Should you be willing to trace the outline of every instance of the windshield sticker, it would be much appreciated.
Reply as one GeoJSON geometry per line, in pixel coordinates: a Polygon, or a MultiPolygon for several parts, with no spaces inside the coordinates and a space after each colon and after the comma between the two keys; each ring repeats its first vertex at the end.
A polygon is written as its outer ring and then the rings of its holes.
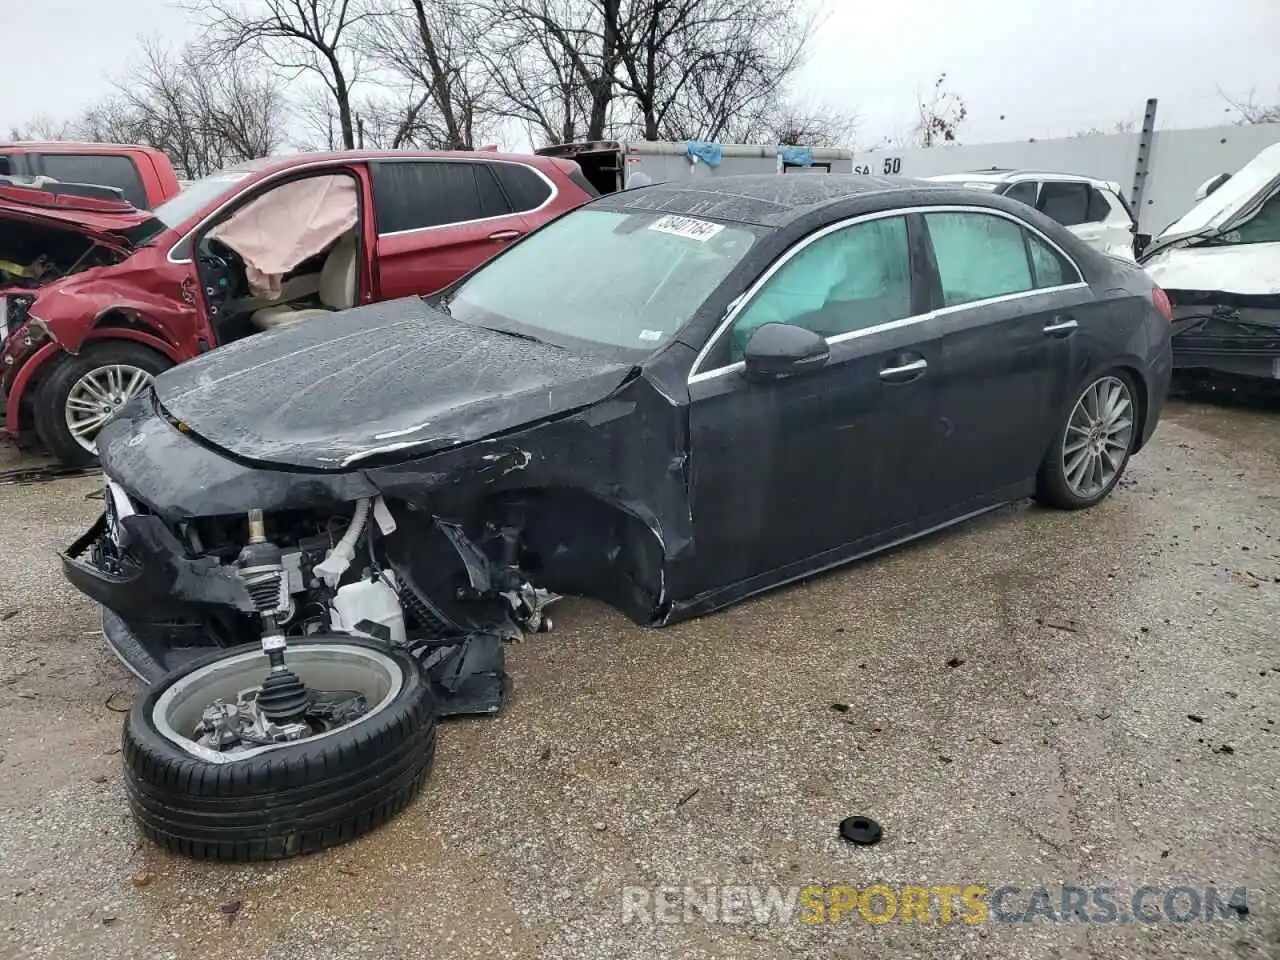
{"type": "Polygon", "coordinates": [[[663,332],[659,330],[644,329],[639,333],[638,338],[645,341],[657,341],[662,339],[663,332]]]}
{"type": "Polygon", "coordinates": [[[666,215],[649,225],[648,229],[683,237],[701,242],[705,242],[716,235],[724,229],[723,225],[693,218],[671,215],[666,215]]]}

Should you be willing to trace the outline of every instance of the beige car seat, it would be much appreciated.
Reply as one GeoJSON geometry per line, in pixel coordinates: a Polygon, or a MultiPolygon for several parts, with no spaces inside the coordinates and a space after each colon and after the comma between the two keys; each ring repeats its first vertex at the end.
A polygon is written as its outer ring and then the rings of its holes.
{"type": "Polygon", "coordinates": [[[264,330],[320,316],[336,310],[345,309],[355,305],[357,278],[358,244],[354,233],[349,233],[338,240],[328,254],[319,275],[319,299],[324,306],[316,308],[298,308],[286,302],[255,311],[252,315],[252,323],[260,329],[264,330]]]}

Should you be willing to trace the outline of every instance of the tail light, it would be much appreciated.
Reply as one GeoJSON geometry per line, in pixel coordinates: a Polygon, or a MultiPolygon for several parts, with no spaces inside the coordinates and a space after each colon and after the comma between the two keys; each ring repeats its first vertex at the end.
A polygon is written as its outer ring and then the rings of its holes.
{"type": "Polygon", "coordinates": [[[1167,321],[1173,322],[1173,308],[1172,303],[1167,293],[1159,287],[1155,287],[1152,291],[1151,297],[1154,306],[1167,321]]]}

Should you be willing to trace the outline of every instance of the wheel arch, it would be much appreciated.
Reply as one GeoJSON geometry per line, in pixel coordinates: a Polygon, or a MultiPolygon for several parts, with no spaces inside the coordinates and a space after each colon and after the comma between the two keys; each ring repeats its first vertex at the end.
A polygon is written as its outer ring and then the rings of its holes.
{"type": "Polygon", "coordinates": [[[1146,427],[1150,409],[1149,384],[1147,379],[1137,364],[1126,361],[1109,368],[1126,374],[1133,382],[1136,388],[1135,403],[1137,407],[1135,423],[1136,438],[1132,453],[1137,453],[1145,445],[1146,427]]]}
{"type": "Polygon", "coordinates": [[[520,507],[522,518],[522,563],[526,561],[539,584],[558,592],[590,596],[611,605],[638,623],[649,624],[660,619],[669,603],[665,583],[666,544],[659,521],[641,507],[579,486],[519,487],[494,493],[482,501],[479,514],[486,520],[499,520],[514,507],[520,507]]]}
{"type": "Polygon", "coordinates": [[[132,341],[153,349],[175,364],[181,363],[184,358],[178,347],[165,337],[161,326],[150,322],[145,314],[115,305],[100,313],[86,336],[80,349],[92,343],[113,339],[132,341]]]}

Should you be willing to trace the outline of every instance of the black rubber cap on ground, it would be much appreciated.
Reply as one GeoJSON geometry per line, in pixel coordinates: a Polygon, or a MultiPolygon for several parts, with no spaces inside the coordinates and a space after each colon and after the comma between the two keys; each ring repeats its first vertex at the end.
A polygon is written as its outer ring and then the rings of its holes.
{"type": "Polygon", "coordinates": [[[338,643],[367,647],[391,658],[402,669],[404,681],[398,696],[377,714],[328,736],[302,741],[229,763],[212,763],[189,754],[158,732],[151,717],[157,698],[178,679],[222,657],[257,649],[257,645],[232,648],[189,662],[146,689],[126,716],[122,740],[126,791],[134,817],[145,835],[174,852],[201,859],[232,861],[264,861],[310,853],[348,841],[391,819],[412,801],[429,775],[436,743],[437,702],[416,661],[405,652],[356,637],[307,638],[290,647],[338,643]]]}
{"type": "Polygon", "coordinates": [[[882,837],[882,828],[877,822],[869,818],[855,815],[847,818],[840,823],[840,835],[847,841],[859,845],[873,845],[879,842],[882,837]]]}

